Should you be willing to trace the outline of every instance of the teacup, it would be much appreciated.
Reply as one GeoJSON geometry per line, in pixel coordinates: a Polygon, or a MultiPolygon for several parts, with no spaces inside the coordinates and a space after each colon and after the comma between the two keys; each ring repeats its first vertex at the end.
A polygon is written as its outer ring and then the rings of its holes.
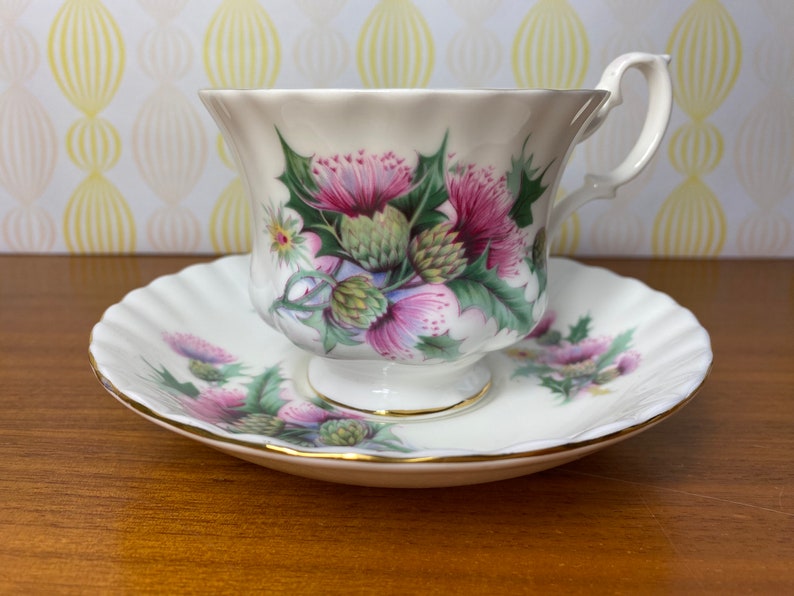
{"type": "Polygon", "coordinates": [[[487,392],[492,379],[485,354],[505,348],[529,335],[546,309],[549,241],[569,214],[593,198],[614,197],[616,188],[637,176],[657,150],[669,120],[672,98],[667,56],[634,53],[621,56],[609,65],[595,90],[436,90],[410,89],[368,90],[203,90],[199,95],[216,121],[235,158],[251,204],[254,234],[249,283],[251,301],[263,320],[312,355],[307,366],[308,383],[322,398],[354,409],[392,415],[434,413],[472,403],[487,392]],[[637,68],[647,79],[649,101],[644,127],[625,161],[611,172],[586,175],[583,187],[554,203],[562,171],[575,145],[593,133],[621,100],[620,82],[629,68],[637,68]]]}

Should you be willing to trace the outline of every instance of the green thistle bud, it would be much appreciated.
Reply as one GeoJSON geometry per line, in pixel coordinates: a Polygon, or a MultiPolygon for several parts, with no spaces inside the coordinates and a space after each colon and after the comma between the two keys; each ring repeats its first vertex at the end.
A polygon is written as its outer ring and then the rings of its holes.
{"type": "Polygon", "coordinates": [[[223,373],[213,365],[199,360],[191,359],[188,366],[191,373],[199,379],[209,382],[219,382],[225,380],[223,373]]]}
{"type": "Polygon", "coordinates": [[[612,367],[599,372],[594,379],[594,383],[598,385],[603,385],[608,383],[616,379],[621,375],[617,367],[612,367]]]}
{"type": "Polygon", "coordinates": [[[282,431],[285,425],[284,421],[274,416],[263,413],[254,413],[246,416],[237,421],[233,425],[233,429],[238,432],[262,435],[271,437],[276,436],[282,431]]]}
{"type": "Polygon", "coordinates": [[[387,311],[388,301],[380,290],[372,284],[372,280],[368,276],[358,275],[346,279],[338,283],[331,292],[330,305],[333,318],[339,323],[361,329],[366,329],[387,311]]]}
{"type": "Polygon", "coordinates": [[[567,377],[577,378],[578,377],[584,377],[596,374],[597,370],[596,363],[592,360],[586,360],[584,361],[565,365],[560,369],[560,373],[567,377]]]}
{"type": "Polygon", "coordinates": [[[420,233],[412,239],[409,249],[409,257],[416,271],[426,283],[441,283],[453,279],[461,274],[467,264],[463,242],[459,241],[459,234],[447,223],[442,223],[420,233]]]}
{"type": "Polygon", "coordinates": [[[322,442],[327,445],[338,446],[353,446],[362,442],[368,436],[368,429],[366,425],[359,420],[351,419],[343,419],[341,420],[329,420],[322,424],[319,430],[319,437],[322,442]]]}
{"type": "Polygon", "coordinates": [[[371,217],[363,215],[355,217],[343,216],[340,225],[340,240],[343,248],[367,271],[376,272],[388,271],[398,265],[404,260],[409,240],[409,226],[405,215],[393,207],[387,205],[383,211],[377,212],[371,217]]]}

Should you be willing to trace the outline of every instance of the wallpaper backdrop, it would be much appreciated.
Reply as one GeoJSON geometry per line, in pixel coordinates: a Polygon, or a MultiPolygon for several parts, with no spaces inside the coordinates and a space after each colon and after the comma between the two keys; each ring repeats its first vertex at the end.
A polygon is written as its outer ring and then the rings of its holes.
{"type": "MultiPolygon", "coordinates": [[[[196,90],[205,87],[594,87],[604,67],[619,53],[635,50],[670,53],[676,94],[673,121],[653,166],[611,201],[588,205],[570,219],[553,247],[557,253],[704,256],[759,255],[794,256],[794,4],[787,0],[194,0],[0,0],[0,252],[226,252],[247,250],[250,240],[248,209],[241,184],[215,126],[197,99],[196,90]]],[[[617,165],[637,135],[644,114],[645,90],[638,74],[625,84],[625,103],[598,134],[577,149],[561,185],[569,191],[578,186],[585,172],[617,165]]]]}

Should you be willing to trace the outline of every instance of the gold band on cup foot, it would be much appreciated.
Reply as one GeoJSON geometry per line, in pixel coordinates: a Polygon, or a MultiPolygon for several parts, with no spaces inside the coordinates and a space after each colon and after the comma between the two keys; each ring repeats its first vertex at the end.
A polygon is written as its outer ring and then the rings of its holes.
{"type": "Polygon", "coordinates": [[[351,360],[314,356],[309,359],[306,370],[307,389],[328,403],[371,415],[399,417],[426,416],[463,408],[471,405],[487,394],[492,382],[492,373],[480,353],[449,362],[426,364],[409,364],[378,360],[351,360]]]}
{"type": "Polygon", "coordinates": [[[309,386],[315,395],[330,405],[337,407],[348,409],[367,414],[388,417],[408,417],[421,416],[456,411],[470,406],[476,403],[486,395],[492,386],[490,381],[475,394],[456,403],[440,407],[410,410],[392,409],[378,409],[374,410],[351,406],[333,399],[317,391],[309,381],[309,386]]]}

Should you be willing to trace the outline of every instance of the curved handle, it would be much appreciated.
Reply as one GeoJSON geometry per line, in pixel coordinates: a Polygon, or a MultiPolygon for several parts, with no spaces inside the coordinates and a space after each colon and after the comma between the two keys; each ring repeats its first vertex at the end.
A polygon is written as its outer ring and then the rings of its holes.
{"type": "Polygon", "coordinates": [[[649,103],[644,125],[637,141],[624,161],[611,171],[601,174],[586,173],[583,186],[556,203],[552,210],[548,227],[549,238],[557,233],[565,219],[584,204],[596,198],[613,198],[618,187],[634,179],[645,167],[658,149],[668,124],[672,107],[672,86],[668,67],[670,56],[641,53],[629,53],[616,58],[605,70],[596,88],[609,91],[610,95],[580,136],[580,142],[593,134],[602,124],[611,110],[622,103],[621,82],[628,68],[636,68],[645,76],[649,89],[649,103]]]}

